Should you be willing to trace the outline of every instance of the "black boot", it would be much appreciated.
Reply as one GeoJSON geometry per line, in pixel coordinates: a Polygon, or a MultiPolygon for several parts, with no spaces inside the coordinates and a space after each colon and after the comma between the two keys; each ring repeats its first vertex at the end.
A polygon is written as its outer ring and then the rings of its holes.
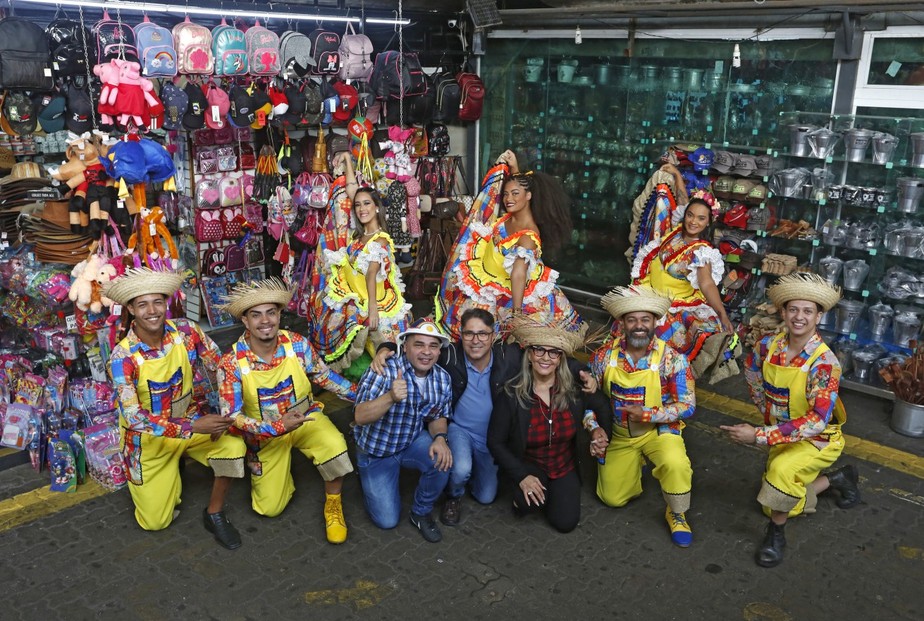
{"type": "Polygon", "coordinates": [[[859,504],[861,500],[858,488],[858,473],[856,467],[852,465],[847,465],[840,469],[826,475],[830,483],[830,487],[836,489],[842,497],[836,501],[837,506],[843,509],[849,508],[859,504]]]}
{"type": "Polygon", "coordinates": [[[783,551],[786,545],[784,529],[784,525],[778,525],[772,522],[768,522],[765,538],[755,556],[755,560],[759,566],[769,568],[779,565],[783,559],[783,551]]]}

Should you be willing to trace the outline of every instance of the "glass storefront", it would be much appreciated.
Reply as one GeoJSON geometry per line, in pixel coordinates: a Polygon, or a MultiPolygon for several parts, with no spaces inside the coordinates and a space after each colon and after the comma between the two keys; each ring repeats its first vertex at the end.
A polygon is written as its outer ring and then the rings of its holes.
{"type": "Polygon", "coordinates": [[[629,53],[628,39],[593,39],[586,36],[580,46],[571,39],[492,39],[481,69],[489,97],[480,135],[483,156],[492,158],[508,147],[517,153],[523,169],[542,170],[559,177],[572,199],[574,229],[571,245],[547,262],[560,271],[562,285],[598,294],[629,281],[629,266],[626,256],[633,200],[643,187],[659,154],[669,144],[687,142],[763,154],[780,138],[780,111],[830,112],[838,63],[832,59],[833,40],[757,41],[740,43],[740,67],[733,67],[734,42],[722,41],[687,41],[665,38],[636,38],[629,53]]]}

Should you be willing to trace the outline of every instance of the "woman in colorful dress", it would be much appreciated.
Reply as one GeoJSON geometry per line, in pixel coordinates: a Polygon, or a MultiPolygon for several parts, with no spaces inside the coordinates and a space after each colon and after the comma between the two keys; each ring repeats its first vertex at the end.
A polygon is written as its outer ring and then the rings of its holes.
{"type": "Polygon", "coordinates": [[[558,273],[543,263],[543,252],[555,252],[569,240],[572,227],[569,211],[569,200],[557,180],[543,173],[519,172],[515,155],[509,149],[499,156],[494,167],[489,170],[450,254],[435,301],[437,318],[443,329],[455,339],[459,338],[461,314],[471,308],[482,308],[494,314],[502,332],[507,332],[506,326],[513,316],[521,313],[538,314],[546,321],[574,330],[582,321],[556,284],[558,273]],[[503,205],[506,214],[498,217],[499,203],[503,205]]]}
{"type": "Polygon", "coordinates": [[[393,241],[385,230],[383,205],[377,191],[369,187],[358,187],[350,155],[344,152],[335,163],[344,166],[345,174],[337,179],[331,189],[330,212],[325,222],[325,231],[319,242],[316,263],[313,270],[310,318],[310,332],[312,343],[333,370],[346,369],[367,350],[372,356],[377,345],[384,341],[394,342],[398,334],[406,329],[410,320],[410,305],[405,302],[404,287],[399,270],[395,262],[393,241]]]}
{"type": "Polygon", "coordinates": [[[714,208],[717,204],[709,193],[695,192],[684,210],[681,222],[660,239],[656,238],[640,248],[635,257],[632,269],[633,284],[644,284],[673,299],[671,309],[660,321],[656,330],[656,335],[689,358],[698,377],[703,375],[718,359],[725,337],[722,333],[734,333],[734,328],[730,321],[721,298],[718,287],[724,273],[724,263],[721,253],[707,241],[715,215],[714,208]]]}

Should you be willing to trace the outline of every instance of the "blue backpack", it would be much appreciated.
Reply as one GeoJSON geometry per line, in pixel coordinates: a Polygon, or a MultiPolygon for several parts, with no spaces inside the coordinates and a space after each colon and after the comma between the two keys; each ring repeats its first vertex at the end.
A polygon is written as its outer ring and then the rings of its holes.
{"type": "Polygon", "coordinates": [[[146,15],[144,20],[139,24],[134,29],[143,75],[147,77],[173,77],[177,75],[177,55],[174,45],[172,31],[152,23],[146,15]]]}
{"type": "Polygon", "coordinates": [[[215,61],[214,75],[235,76],[248,74],[250,69],[246,39],[245,35],[241,30],[229,25],[222,19],[221,23],[212,30],[212,50],[215,61]]]}

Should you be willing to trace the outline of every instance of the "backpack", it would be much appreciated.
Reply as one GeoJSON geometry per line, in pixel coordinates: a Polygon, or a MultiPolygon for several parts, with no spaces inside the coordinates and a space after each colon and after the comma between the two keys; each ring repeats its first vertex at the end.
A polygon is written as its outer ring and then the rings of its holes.
{"type": "Polygon", "coordinates": [[[224,19],[221,23],[212,30],[212,51],[214,59],[214,75],[232,76],[245,75],[249,72],[250,66],[248,57],[246,40],[244,32],[233,26],[228,25],[224,19]]]}
{"type": "Polygon", "coordinates": [[[319,124],[324,115],[323,106],[323,99],[321,92],[320,85],[311,80],[306,80],[303,85],[302,92],[306,100],[304,119],[305,124],[311,125],[315,125],[319,124]]]}
{"type": "Polygon", "coordinates": [[[425,77],[416,53],[405,53],[401,64],[401,54],[396,51],[383,51],[376,56],[374,69],[370,81],[370,85],[377,100],[397,99],[425,94],[427,90],[425,77]],[[403,71],[403,80],[399,76],[403,71]],[[403,94],[401,90],[403,81],[403,94]]]}
{"type": "Polygon", "coordinates": [[[310,73],[313,60],[311,51],[312,47],[310,39],[305,35],[296,31],[285,31],[280,40],[280,51],[281,65],[279,75],[285,79],[304,77],[310,73]]]}
{"type": "Polygon", "coordinates": [[[251,75],[270,76],[276,76],[280,71],[280,43],[278,35],[264,27],[257,20],[254,26],[248,29],[245,34],[250,71],[251,75]]]}
{"type": "Polygon", "coordinates": [[[19,89],[51,90],[54,86],[50,63],[49,44],[44,32],[39,26],[17,17],[8,17],[0,21],[0,88],[19,89]]]}
{"type": "Polygon", "coordinates": [[[108,11],[104,10],[102,19],[94,25],[93,31],[96,36],[97,46],[97,63],[102,64],[117,58],[139,63],[135,34],[130,26],[118,20],[112,20],[109,16],[108,11]]]}
{"type": "Polygon", "coordinates": [[[51,64],[55,77],[70,77],[78,75],[86,76],[87,72],[86,62],[87,58],[86,47],[92,40],[90,32],[77,21],[64,18],[53,20],[45,30],[51,50],[51,64]]]}
{"type": "Polygon", "coordinates": [[[312,58],[315,62],[311,72],[317,75],[334,75],[339,72],[340,60],[340,35],[334,32],[318,28],[309,35],[312,51],[312,58]]]}
{"type": "Polygon", "coordinates": [[[467,72],[463,69],[456,77],[460,87],[461,95],[458,118],[461,121],[476,121],[480,119],[482,114],[484,94],[485,94],[484,85],[480,77],[476,73],[467,72]]]}
{"type": "Polygon", "coordinates": [[[146,16],[142,22],[134,28],[142,70],[142,75],[149,77],[174,77],[177,73],[177,56],[171,31],[152,22],[146,16]]]}
{"type": "Polygon", "coordinates": [[[184,21],[174,25],[172,32],[174,38],[178,61],[178,71],[182,74],[204,74],[211,75],[214,70],[214,58],[212,54],[212,41],[211,32],[205,27],[192,23],[187,15],[184,21]]]}
{"type": "Polygon", "coordinates": [[[447,126],[441,123],[433,123],[427,125],[426,130],[429,152],[430,155],[438,157],[448,155],[450,151],[450,137],[447,126]]]}
{"type": "Polygon", "coordinates": [[[423,74],[426,90],[424,94],[416,96],[410,96],[405,98],[405,110],[406,122],[415,125],[425,125],[432,121],[436,102],[436,93],[433,87],[431,78],[425,74],[423,74]]]}
{"type": "Polygon", "coordinates": [[[461,100],[461,90],[459,84],[451,71],[440,71],[433,76],[433,84],[436,99],[433,117],[434,121],[449,122],[455,121],[458,117],[461,100]]]}
{"type": "Polygon", "coordinates": [[[371,40],[364,34],[356,34],[351,22],[348,23],[339,48],[341,63],[339,75],[342,80],[356,80],[367,81],[372,74],[373,66],[371,58],[373,47],[371,40]]]}

